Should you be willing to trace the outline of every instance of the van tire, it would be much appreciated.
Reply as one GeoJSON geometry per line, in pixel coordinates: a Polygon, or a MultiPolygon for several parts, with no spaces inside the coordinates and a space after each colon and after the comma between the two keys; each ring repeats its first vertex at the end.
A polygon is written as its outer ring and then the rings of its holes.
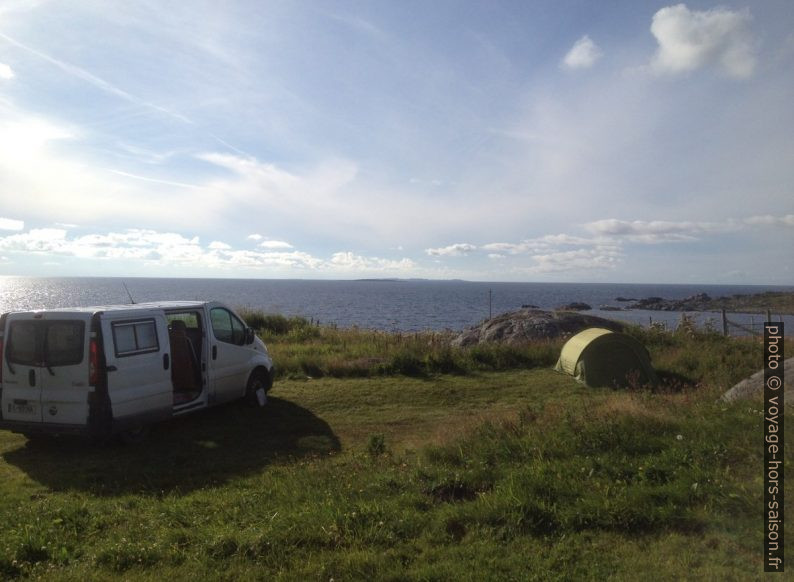
{"type": "Polygon", "coordinates": [[[265,396],[270,387],[270,375],[260,367],[259,369],[254,370],[249,378],[246,389],[245,398],[246,403],[252,407],[260,407],[265,405],[260,404],[257,394],[257,391],[264,390],[265,396]]]}
{"type": "Polygon", "coordinates": [[[123,431],[119,433],[119,437],[124,444],[129,445],[139,444],[145,441],[148,435],[150,429],[149,425],[144,424],[140,424],[129,429],[123,431]]]}

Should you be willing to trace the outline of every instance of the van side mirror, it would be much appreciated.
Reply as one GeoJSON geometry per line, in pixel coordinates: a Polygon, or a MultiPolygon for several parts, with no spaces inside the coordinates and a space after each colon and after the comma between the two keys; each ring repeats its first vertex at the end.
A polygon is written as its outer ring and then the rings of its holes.
{"type": "Polygon", "coordinates": [[[249,327],[246,327],[245,332],[245,344],[248,345],[253,343],[254,342],[255,334],[253,329],[249,327]]]}

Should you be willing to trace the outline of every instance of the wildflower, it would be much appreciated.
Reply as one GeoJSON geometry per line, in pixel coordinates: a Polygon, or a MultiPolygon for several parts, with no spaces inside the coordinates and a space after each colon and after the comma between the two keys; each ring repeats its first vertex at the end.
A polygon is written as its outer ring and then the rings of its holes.
{"type": "Polygon", "coordinates": [[[677,440],[679,441],[683,440],[683,435],[679,434],[676,437],[677,440]]]}

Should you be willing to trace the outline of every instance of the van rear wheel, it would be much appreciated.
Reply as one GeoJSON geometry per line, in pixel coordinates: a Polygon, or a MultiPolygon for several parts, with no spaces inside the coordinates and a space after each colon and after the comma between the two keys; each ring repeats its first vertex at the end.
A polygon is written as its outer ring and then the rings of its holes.
{"type": "Polygon", "coordinates": [[[247,404],[253,407],[262,407],[266,404],[267,400],[266,394],[269,387],[270,382],[268,374],[262,370],[255,370],[250,377],[247,386],[245,398],[247,404]]]}

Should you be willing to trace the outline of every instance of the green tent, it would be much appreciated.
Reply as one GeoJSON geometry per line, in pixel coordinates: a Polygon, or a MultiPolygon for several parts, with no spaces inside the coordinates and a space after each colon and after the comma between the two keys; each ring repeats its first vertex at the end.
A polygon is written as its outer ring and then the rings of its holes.
{"type": "Polygon", "coordinates": [[[563,347],[555,370],[572,375],[580,382],[590,387],[623,387],[635,382],[640,385],[657,385],[658,379],[651,365],[647,349],[633,337],[601,328],[589,328],[570,338],[563,347]]]}

